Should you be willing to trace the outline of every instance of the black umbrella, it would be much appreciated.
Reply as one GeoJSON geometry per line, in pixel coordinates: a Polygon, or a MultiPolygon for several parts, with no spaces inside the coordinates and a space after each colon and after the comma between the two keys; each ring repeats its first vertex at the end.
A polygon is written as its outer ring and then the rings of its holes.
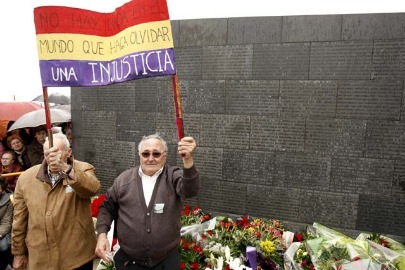
{"type": "MultiPolygon", "coordinates": [[[[53,93],[48,95],[48,102],[62,105],[70,104],[70,97],[67,96],[59,93],[53,93]]],[[[44,98],[43,95],[39,95],[39,96],[31,101],[44,102],[44,98]]]]}

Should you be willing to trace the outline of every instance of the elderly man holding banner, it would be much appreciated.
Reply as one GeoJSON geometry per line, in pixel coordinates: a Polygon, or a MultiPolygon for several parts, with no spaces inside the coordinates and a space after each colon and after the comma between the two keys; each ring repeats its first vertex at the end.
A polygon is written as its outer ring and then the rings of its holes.
{"type": "Polygon", "coordinates": [[[139,157],[141,165],[127,170],[117,177],[112,186],[107,193],[107,198],[100,207],[97,222],[98,239],[96,253],[99,257],[106,261],[111,261],[110,246],[107,239],[107,233],[113,220],[116,220],[118,240],[120,247],[114,258],[116,270],[143,270],[147,269],[154,270],[180,270],[180,264],[178,248],[180,241],[180,234],[181,224],[180,219],[184,199],[197,195],[200,188],[199,172],[194,165],[192,153],[197,145],[192,137],[184,137],[178,144],[178,152],[183,158],[183,168],[166,165],[168,148],[165,140],[157,134],[143,137],[138,147],[139,157]]]}
{"type": "Polygon", "coordinates": [[[83,270],[92,270],[95,257],[94,251],[96,244],[96,237],[90,208],[91,198],[100,191],[100,183],[95,174],[95,168],[87,163],[75,160],[71,156],[71,149],[68,140],[64,134],[59,133],[54,135],[54,146],[50,147],[48,137],[43,147],[45,158],[42,164],[34,166],[22,173],[19,178],[14,195],[14,215],[12,229],[12,252],[14,256],[13,266],[15,270],[25,269],[28,262],[30,270],[43,270],[47,269],[62,270],[78,269],[83,270]]]}

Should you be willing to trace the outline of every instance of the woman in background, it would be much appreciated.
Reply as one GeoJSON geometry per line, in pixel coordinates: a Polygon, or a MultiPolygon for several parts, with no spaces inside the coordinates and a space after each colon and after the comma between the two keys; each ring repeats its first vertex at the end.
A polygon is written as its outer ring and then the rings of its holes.
{"type": "MultiPolygon", "coordinates": [[[[16,163],[16,158],[13,152],[11,151],[6,151],[1,157],[1,163],[0,172],[1,174],[5,174],[24,171],[22,165],[17,162],[16,163]]],[[[14,175],[16,176],[6,176],[4,177],[7,183],[7,187],[10,191],[14,192],[19,175],[14,175]]]]}

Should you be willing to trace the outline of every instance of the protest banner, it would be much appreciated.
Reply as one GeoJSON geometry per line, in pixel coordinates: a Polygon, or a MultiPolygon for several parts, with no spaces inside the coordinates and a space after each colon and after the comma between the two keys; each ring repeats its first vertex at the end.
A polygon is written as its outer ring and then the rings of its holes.
{"type": "Polygon", "coordinates": [[[43,86],[90,86],[105,85],[143,78],[176,74],[173,43],[171,26],[166,0],[149,1],[145,0],[129,1],[111,13],[101,13],[82,9],[59,6],[42,6],[34,9],[34,18],[36,30],[37,47],[40,64],[41,77],[43,86]]]}
{"type": "Polygon", "coordinates": [[[174,56],[174,49],[171,26],[166,0],[137,0],[128,2],[110,13],[101,13],[89,10],[60,6],[42,6],[34,9],[34,19],[36,31],[37,46],[47,122],[48,135],[52,146],[49,106],[47,95],[47,87],[80,86],[93,86],[106,85],[150,77],[172,75],[173,91],[179,140],[183,137],[183,126],[179,87],[174,56]]]}

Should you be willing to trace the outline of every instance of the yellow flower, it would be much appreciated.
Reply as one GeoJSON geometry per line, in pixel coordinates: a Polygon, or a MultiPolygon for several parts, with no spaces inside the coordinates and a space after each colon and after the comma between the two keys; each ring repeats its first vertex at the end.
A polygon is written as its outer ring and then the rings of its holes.
{"type": "Polygon", "coordinates": [[[265,241],[260,241],[260,247],[265,254],[268,255],[272,254],[276,249],[276,247],[273,241],[267,240],[263,240],[265,241]]]}
{"type": "Polygon", "coordinates": [[[250,227],[248,228],[247,229],[248,233],[251,235],[252,235],[256,232],[255,228],[250,227]]]}

